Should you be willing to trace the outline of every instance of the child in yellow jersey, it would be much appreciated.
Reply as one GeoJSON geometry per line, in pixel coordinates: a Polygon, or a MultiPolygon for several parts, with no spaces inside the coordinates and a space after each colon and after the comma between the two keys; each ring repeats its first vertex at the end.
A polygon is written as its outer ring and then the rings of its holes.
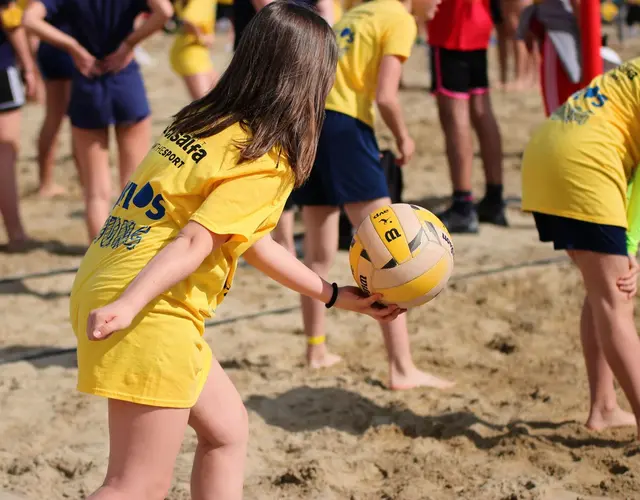
{"type": "Polygon", "coordinates": [[[536,130],[524,153],[522,179],[523,191],[522,204],[525,211],[533,212],[541,241],[554,242],[554,249],[565,250],[582,274],[586,295],[582,310],[580,329],[590,388],[591,403],[587,426],[595,430],[624,425],[636,425],[640,420],[640,344],[633,319],[634,299],[638,266],[635,256],[638,248],[640,190],[630,188],[640,157],[640,59],[634,59],[594,79],[587,87],[573,95],[536,130]],[[614,375],[630,402],[635,416],[622,410],[617,404],[614,386],[614,375]]]}
{"type": "Polygon", "coordinates": [[[176,0],[174,4],[176,13],[182,24],[170,51],[170,60],[172,69],[183,78],[192,100],[199,99],[210,90],[217,80],[217,76],[214,70],[209,52],[213,42],[215,19],[216,0],[176,0]]]}
{"type": "Polygon", "coordinates": [[[71,292],[70,317],[78,342],[78,390],[109,398],[110,457],[106,480],[91,499],[122,499],[165,498],[187,423],[199,435],[191,480],[192,498],[241,499],[248,430],[247,416],[241,398],[202,338],[205,320],[230,290],[240,257],[279,282],[326,304],[390,320],[401,312],[397,307],[375,307],[379,296],[363,297],[356,288],[328,284],[269,237],[293,186],[302,184],[310,171],[323,118],[323,104],[333,81],[337,52],[335,38],[328,25],[309,9],[276,1],[259,12],[246,31],[233,59],[216,88],[178,113],[131,178],[81,263],[71,292]]]}
{"type": "MultiPolygon", "coordinates": [[[[417,29],[410,0],[372,0],[347,11],[334,27],[338,42],[339,58],[335,84],[326,101],[326,116],[319,142],[315,165],[308,182],[293,194],[294,202],[302,207],[302,215],[305,228],[304,257],[307,265],[322,275],[327,274],[337,252],[339,210],[342,205],[354,228],[374,210],[391,202],[374,132],[374,103],[378,106],[383,119],[394,135],[402,164],[409,162],[415,148],[404,121],[398,95],[403,62],[409,57],[416,38],[417,29]]],[[[389,387],[393,389],[407,389],[419,386],[450,387],[451,383],[418,370],[412,361],[405,315],[382,327],[389,358],[389,387]]],[[[318,300],[302,297],[304,326],[307,337],[307,360],[311,367],[331,366],[340,360],[339,356],[329,352],[325,342],[325,317],[323,304],[318,300]]],[[[437,2],[428,0],[419,4],[429,18],[433,15],[437,2]]]]}

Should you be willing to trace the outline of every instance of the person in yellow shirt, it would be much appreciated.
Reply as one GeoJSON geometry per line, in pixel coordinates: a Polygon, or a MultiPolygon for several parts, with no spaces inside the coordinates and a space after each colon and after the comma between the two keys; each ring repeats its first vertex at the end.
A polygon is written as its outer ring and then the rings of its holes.
{"type": "Polygon", "coordinates": [[[522,174],[522,209],[533,213],[541,242],[553,242],[555,249],[565,251],[581,272],[586,293],[581,315],[580,330],[590,389],[590,410],[586,425],[595,430],[624,425],[637,425],[640,420],[640,346],[633,315],[638,267],[635,257],[638,249],[640,218],[640,190],[632,183],[640,158],[640,58],[630,61],[596,78],[585,88],[575,93],[535,131],[524,152],[522,174]],[[633,414],[623,411],[618,405],[614,388],[615,375],[631,405],[633,414]]]}
{"type": "Polygon", "coordinates": [[[181,23],[178,33],[170,50],[170,61],[173,71],[183,78],[188,91],[193,100],[199,99],[207,93],[217,81],[217,75],[213,67],[210,55],[210,49],[213,43],[215,20],[216,0],[176,0],[174,4],[176,14],[181,23]]]}
{"type": "MultiPolygon", "coordinates": [[[[374,132],[374,104],[378,105],[382,118],[395,137],[401,164],[406,164],[413,155],[415,147],[404,120],[398,96],[403,62],[409,57],[416,38],[417,29],[410,0],[372,0],[347,11],[334,26],[339,48],[339,58],[335,84],[326,101],[326,117],[320,137],[315,163],[309,180],[293,194],[293,201],[302,208],[302,217],[305,229],[304,262],[323,277],[327,275],[338,248],[338,223],[341,205],[354,228],[375,209],[390,203],[389,193],[374,132]]],[[[412,360],[406,318],[402,315],[392,322],[381,326],[389,358],[389,388],[397,390],[425,386],[445,388],[453,384],[418,370],[412,360]]],[[[323,302],[302,296],[303,321],[307,340],[307,361],[311,367],[327,367],[340,361],[340,357],[328,351],[325,340],[325,316],[323,302]]],[[[437,3],[429,0],[417,5],[431,17],[435,11],[437,3]]]]}
{"type": "Polygon", "coordinates": [[[333,306],[391,320],[402,311],[396,307],[376,306],[380,296],[364,297],[356,287],[340,287],[326,282],[269,237],[293,186],[302,184],[310,171],[323,118],[322,104],[332,85],[337,55],[336,39],[327,24],[312,11],[286,2],[276,2],[261,10],[248,27],[234,57],[218,85],[203,98],[180,110],[130,179],[83,260],[73,284],[70,305],[71,322],[78,341],[78,390],[108,398],[110,453],[106,479],[90,500],[165,498],[187,424],[199,435],[191,480],[192,498],[241,499],[248,432],[247,414],[241,398],[202,337],[205,320],[230,291],[240,257],[285,286],[333,306]]]}

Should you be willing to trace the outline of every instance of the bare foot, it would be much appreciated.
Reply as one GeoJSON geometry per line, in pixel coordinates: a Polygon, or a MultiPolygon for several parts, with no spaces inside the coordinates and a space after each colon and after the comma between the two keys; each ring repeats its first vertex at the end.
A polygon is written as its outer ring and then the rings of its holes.
{"type": "Polygon", "coordinates": [[[342,361],[341,357],[328,351],[326,344],[316,345],[308,346],[307,353],[307,363],[310,368],[315,369],[328,368],[342,361]]]}
{"type": "Polygon", "coordinates": [[[56,184],[50,184],[52,185],[41,186],[38,190],[38,196],[45,198],[53,198],[67,194],[65,188],[56,184]]]}
{"type": "Polygon", "coordinates": [[[609,428],[629,426],[636,426],[636,421],[635,417],[632,413],[622,410],[619,406],[612,410],[604,410],[592,409],[586,424],[587,428],[594,431],[601,431],[609,428]]]}
{"type": "Polygon", "coordinates": [[[440,378],[415,368],[406,374],[393,373],[393,369],[391,374],[389,386],[391,390],[406,390],[421,387],[426,387],[444,390],[451,388],[455,386],[455,382],[440,378]]]}

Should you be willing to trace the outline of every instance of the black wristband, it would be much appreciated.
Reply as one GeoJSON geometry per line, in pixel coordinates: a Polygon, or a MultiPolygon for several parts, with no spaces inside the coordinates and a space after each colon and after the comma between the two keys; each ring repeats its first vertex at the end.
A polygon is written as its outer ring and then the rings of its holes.
{"type": "Polygon", "coordinates": [[[328,309],[334,306],[335,302],[337,301],[339,289],[338,290],[338,286],[335,282],[331,284],[333,290],[331,298],[328,303],[325,304],[325,307],[328,309]]]}

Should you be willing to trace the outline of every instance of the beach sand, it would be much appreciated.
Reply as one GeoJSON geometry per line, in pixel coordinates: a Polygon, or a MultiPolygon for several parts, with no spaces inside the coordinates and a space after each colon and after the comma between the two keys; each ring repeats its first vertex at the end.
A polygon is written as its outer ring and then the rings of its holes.
{"type": "MultiPolygon", "coordinates": [[[[329,311],[327,332],[331,348],[345,359],[339,365],[314,373],[303,366],[304,347],[298,297],[252,269],[244,267],[215,319],[224,323],[206,329],[206,339],[244,398],[250,417],[250,440],[245,493],[246,499],[397,500],[578,500],[640,498],[640,449],[632,428],[595,433],[583,427],[588,407],[588,391],[578,333],[578,322],[583,293],[579,276],[563,256],[538,241],[532,218],[519,210],[521,153],[533,128],[543,120],[540,96],[535,92],[492,94],[503,135],[505,158],[505,189],[511,228],[482,227],[480,235],[453,236],[456,252],[455,271],[449,289],[428,305],[411,311],[408,318],[415,361],[420,367],[458,382],[456,387],[446,392],[422,389],[394,393],[386,389],[386,359],[378,326],[370,319],[338,311],[329,311]]],[[[63,130],[56,176],[69,190],[69,196],[46,202],[30,194],[36,186],[35,141],[42,118],[42,108],[31,104],[25,108],[19,166],[23,215],[30,234],[45,244],[25,255],[0,254],[0,457],[0,488],[24,499],[80,499],[95,489],[104,477],[108,452],[105,400],[76,393],[75,340],[68,321],[68,294],[86,242],[82,200],[70,155],[68,124],[63,130]]],[[[405,68],[403,97],[409,128],[417,143],[417,155],[405,171],[405,199],[434,210],[447,204],[450,188],[443,140],[433,99],[428,93],[426,49],[418,46],[405,68]]],[[[187,99],[182,82],[170,71],[167,59],[170,37],[160,35],[144,44],[157,63],[144,69],[153,115],[153,133],[157,136],[187,99]]],[[[176,465],[170,500],[189,499],[189,473],[197,441],[189,429],[176,465]]],[[[352,284],[346,251],[340,253],[330,277],[344,284],[352,284]]],[[[482,168],[477,156],[474,177],[477,197],[483,194],[482,168]]],[[[626,59],[638,53],[640,42],[630,40],[621,52],[626,59]]],[[[390,146],[390,133],[380,126],[380,146],[390,146]]],[[[220,68],[228,53],[215,57],[220,68]]],[[[492,52],[492,77],[496,69],[492,52]]]]}

